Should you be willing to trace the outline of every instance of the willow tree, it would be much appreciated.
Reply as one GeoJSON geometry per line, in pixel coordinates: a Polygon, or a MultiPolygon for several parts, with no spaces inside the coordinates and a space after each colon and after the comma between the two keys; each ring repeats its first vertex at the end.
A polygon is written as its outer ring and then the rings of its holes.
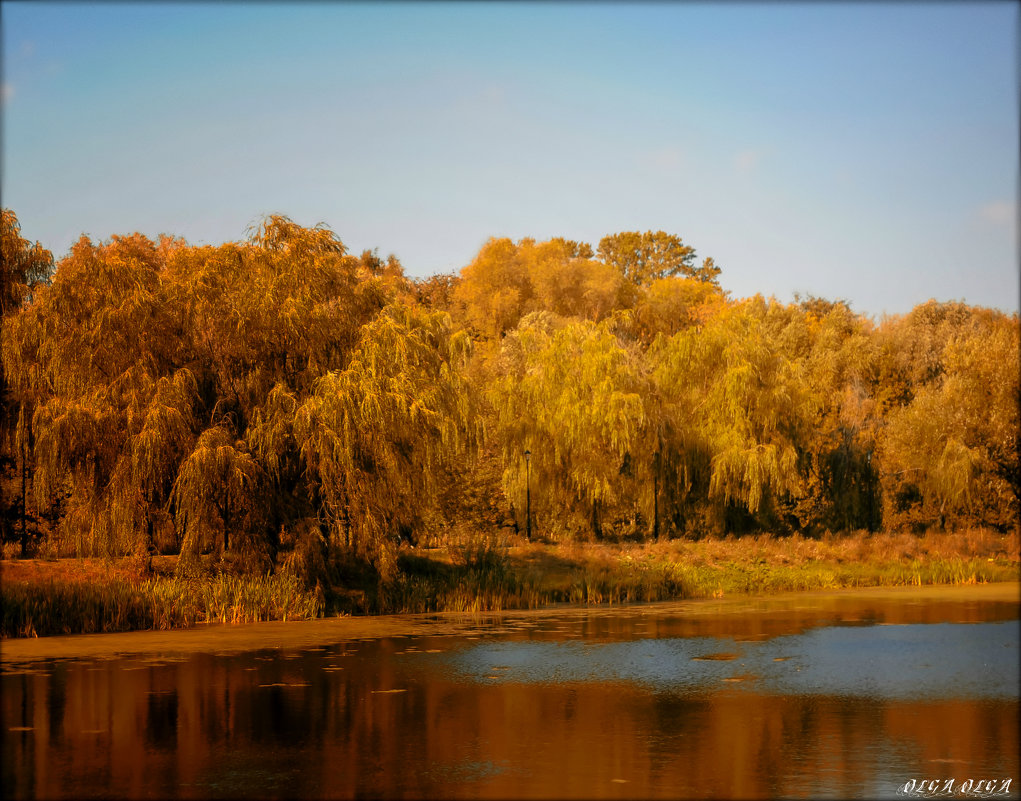
{"type": "MultiPolygon", "coordinates": [[[[5,486],[4,497],[19,498],[18,505],[4,503],[0,510],[5,525],[0,534],[6,538],[10,531],[6,526],[16,518],[20,521],[21,556],[27,554],[27,534],[28,480],[31,445],[32,392],[30,387],[23,380],[15,387],[9,385],[5,357],[0,359],[0,475],[5,486]],[[13,478],[19,488],[14,492],[7,492],[13,478]]],[[[30,297],[35,288],[47,280],[53,269],[53,255],[38,242],[32,243],[21,236],[20,225],[14,212],[3,208],[0,212],[0,335],[7,331],[13,317],[30,297]]],[[[17,350],[17,344],[10,335],[3,337],[2,351],[17,350]]]]}
{"type": "Polygon", "coordinates": [[[143,465],[132,466],[131,440],[143,431],[160,378],[172,370],[179,344],[176,324],[167,307],[162,277],[167,249],[138,234],[95,245],[84,236],[58,265],[51,284],[36,291],[32,303],[13,321],[5,341],[5,361],[11,376],[33,396],[32,427],[36,462],[35,489],[39,505],[57,504],[67,509],[58,532],[81,552],[106,553],[141,547],[126,510],[163,501],[137,483],[152,483],[141,475],[143,465]]]}
{"type": "Polygon", "coordinates": [[[172,306],[180,317],[192,364],[206,395],[210,426],[221,425],[226,417],[237,436],[243,436],[252,415],[278,383],[305,393],[322,373],[341,366],[357,339],[361,325],[377,313],[386,302],[386,277],[374,275],[358,259],[348,256],[342,242],[327,227],[304,228],[281,216],[271,216],[253,230],[247,242],[187,250],[172,263],[172,306]]]}
{"type": "Polygon", "coordinates": [[[629,485],[634,481],[629,467],[645,418],[639,377],[630,356],[613,334],[611,320],[598,324],[587,321],[564,320],[546,312],[529,315],[503,342],[500,379],[491,387],[490,400],[497,412],[508,494],[519,500],[515,505],[522,509],[527,467],[545,497],[540,506],[548,517],[571,508],[587,517],[591,532],[601,534],[603,511],[614,511],[634,497],[629,485]],[[532,454],[529,468],[521,458],[526,449],[532,454]]]}
{"type": "Polygon", "coordinates": [[[808,469],[804,494],[790,508],[802,528],[835,530],[878,529],[881,523],[880,492],[878,474],[877,434],[881,424],[879,400],[879,356],[872,322],[852,312],[848,304],[809,297],[787,307],[774,306],[769,321],[773,336],[787,358],[799,364],[806,393],[810,396],[812,415],[805,452],[808,469]]]}
{"type": "Polygon", "coordinates": [[[883,413],[910,403],[917,390],[938,381],[945,372],[944,349],[953,339],[980,330],[994,313],[990,310],[969,306],[961,302],[943,303],[932,300],[914,307],[908,314],[884,318],[874,334],[878,353],[878,399],[883,413]]]}
{"type": "Polygon", "coordinates": [[[130,460],[122,458],[113,477],[115,496],[118,500],[116,511],[121,517],[121,525],[137,532],[135,550],[150,555],[157,549],[157,531],[163,532],[162,542],[176,536],[170,506],[182,461],[191,453],[194,441],[195,409],[198,399],[198,389],[195,377],[188,368],[181,368],[166,376],[161,376],[155,383],[143,412],[132,410],[129,421],[129,431],[133,432],[124,455],[130,450],[130,460]]]}
{"type": "Polygon", "coordinates": [[[973,324],[958,332],[943,347],[936,378],[914,388],[911,402],[890,411],[880,439],[886,520],[892,525],[940,526],[985,525],[1005,530],[1016,529],[1021,489],[1018,455],[1019,354],[1017,317],[975,309],[973,324]]]}
{"type": "Polygon", "coordinates": [[[764,324],[771,306],[759,296],[728,306],[698,331],[689,328],[658,344],[655,354],[655,378],[664,395],[672,399],[669,410],[672,430],[680,441],[679,450],[691,456],[700,452],[708,456],[708,482],[705,498],[711,502],[715,526],[722,525],[729,513],[736,512],[768,523],[777,499],[802,494],[806,472],[802,456],[812,409],[798,365],[786,358],[764,324]]]}
{"type": "Polygon", "coordinates": [[[293,412],[293,433],[315,497],[317,512],[335,543],[368,554],[383,564],[390,555],[394,536],[419,528],[424,512],[436,503],[440,488],[436,480],[439,470],[451,460],[466,458],[477,441],[476,419],[463,371],[471,346],[467,334],[453,328],[449,315],[393,303],[363,328],[360,339],[344,369],[328,371],[315,382],[311,395],[293,412]]]}
{"type": "Polygon", "coordinates": [[[204,545],[214,542],[225,554],[231,547],[232,535],[243,543],[260,545],[260,526],[264,502],[260,487],[264,473],[242,441],[233,439],[229,431],[221,427],[213,427],[204,431],[198,438],[193,449],[181,463],[173,488],[173,500],[176,512],[176,521],[183,535],[182,556],[192,556],[204,545]]]}
{"type": "Polygon", "coordinates": [[[20,224],[15,213],[9,209],[0,209],[0,318],[19,310],[35,286],[47,280],[53,269],[53,255],[38,242],[33,243],[22,237],[20,224]]]}
{"type": "Polygon", "coordinates": [[[252,229],[246,242],[182,251],[171,265],[172,306],[181,321],[189,365],[194,372],[202,400],[198,417],[202,428],[221,433],[229,442],[216,444],[215,452],[226,458],[245,476],[257,467],[261,479],[220,486],[221,501],[200,494],[202,470],[221,470],[208,454],[189,463],[192,479],[177,484],[175,509],[207,510],[189,515],[206,535],[189,538],[189,546],[208,541],[208,530],[224,534],[221,548],[230,547],[235,527],[251,541],[256,527],[270,554],[278,546],[277,535],[283,530],[292,530],[315,513],[292,429],[294,410],[312,395],[315,384],[324,374],[345,368],[360,338],[363,325],[372,320],[395,294],[410,292],[397,259],[381,260],[370,250],[358,258],[349,255],[343,242],[324,224],[306,229],[283,216],[274,214],[252,229]],[[252,510],[234,521],[224,520],[221,511],[242,509],[252,510]],[[261,500],[242,497],[256,489],[267,496],[261,500]]]}

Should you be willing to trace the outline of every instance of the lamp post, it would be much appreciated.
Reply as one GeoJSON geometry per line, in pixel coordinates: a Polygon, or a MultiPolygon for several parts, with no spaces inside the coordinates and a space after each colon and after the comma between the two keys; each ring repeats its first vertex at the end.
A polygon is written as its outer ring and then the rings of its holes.
{"type": "Polygon", "coordinates": [[[531,542],[531,527],[530,504],[530,461],[531,451],[526,449],[524,455],[526,462],[526,540],[531,542]]]}

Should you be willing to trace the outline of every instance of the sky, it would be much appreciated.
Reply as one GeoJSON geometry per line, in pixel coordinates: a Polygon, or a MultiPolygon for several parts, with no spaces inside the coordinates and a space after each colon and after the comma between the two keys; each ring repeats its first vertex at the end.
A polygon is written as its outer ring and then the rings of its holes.
{"type": "Polygon", "coordinates": [[[597,245],[602,236],[626,230],[666,230],[721,266],[720,284],[737,299],[759,293],[789,303],[796,294],[847,300],[855,311],[880,319],[932,299],[1019,310],[1018,224],[1019,140],[1017,3],[618,3],[612,2],[502,3],[32,3],[3,1],[2,10],[2,205],[16,212],[25,238],[43,243],[59,260],[83,233],[98,241],[115,234],[178,235],[195,245],[238,241],[266,214],[283,213],[302,225],[327,224],[356,255],[366,248],[397,256],[413,278],[461,270],[490,237],[564,237],[597,245]]]}

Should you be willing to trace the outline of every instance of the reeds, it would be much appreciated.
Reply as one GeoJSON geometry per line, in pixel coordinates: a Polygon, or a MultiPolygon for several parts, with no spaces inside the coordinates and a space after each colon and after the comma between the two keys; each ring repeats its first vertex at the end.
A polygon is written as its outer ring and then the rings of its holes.
{"type": "Polygon", "coordinates": [[[261,576],[234,576],[221,574],[202,584],[201,589],[206,621],[210,622],[239,623],[278,620],[312,619],[320,616],[324,605],[321,590],[310,591],[304,587],[299,579],[293,575],[261,576]]]}
{"type": "Polygon", "coordinates": [[[457,611],[478,612],[539,607],[556,603],[603,604],[713,598],[736,595],[881,586],[982,583],[1020,580],[1016,537],[985,532],[967,532],[951,534],[905,535],[872,535],[865,533],[819,539],[760,536],[626,546],[597,544],[525,545],[513,552],[492,548],[468,562],[455,554],[443,571],[427,558],[403,562],[401,575],[378,595],[373,612],[403,613],[457,611]]]}
{"type": "Polygon", "coordinates": [[[525,544],[511,548],[491,538],[466,539],[453,549],[401,553],[394,573],[386,579],[365,562],[334,560],[308,576],[286,569],[269,576],[200,571],[183,575],[160,575],[143,581],[112,572],[59,572],[57,578],[5,581],[0,589],[3,637],[187,627],[202,622],[230,623],[306,619],[337,613],[483,612],[535,608],[557,603],[596,604],[713,598],[734,595],[879,586],[981,583],[1019,580],[1018,536],[973,531],[922,535],[861,533],[820,538],[760,536],[641,544],[572,543],[560,545],[525,544]]]}
{"type": "Polygon", "coordinates": [[[21,581],[5,582],[0,590],[2,605],[0,637],[43,636],[64,634],[112,632],[145,629],[163,630],[186,627],[202,622],[253,622],[267,620],[310,619],[322,614],[324,603],[321,590],[308,590],[294,576],[240,577],[221,574],[199,580],[170,577],[158,577],[136,584],[116,577],[102,583],[63,579],[40,582],[21,581]]]}

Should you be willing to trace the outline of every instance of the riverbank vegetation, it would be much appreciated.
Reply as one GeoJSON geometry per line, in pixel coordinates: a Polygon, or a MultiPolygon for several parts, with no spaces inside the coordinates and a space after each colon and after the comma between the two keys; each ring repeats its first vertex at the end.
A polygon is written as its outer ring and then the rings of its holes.
{"type": "MultiPolygon", "coordinates": [[[[652,231],[610,234],[597,243],[491,239],[459,274],[411,280],[397,259],[366,251],[357,257],[326,227],[304,228],[279,215],[265,219],[242,241],[212,247],[136,234],[95,242],[83,236],[56,265],[46,248],[22,238],[16,215],[3,210],[0,454],[4,556],[131,560],[152,585],[134,603],[133,621],[176,599],[171,579],[228,593],[242,583],[266,602],[237,602],[240,620],[282,612],[277,593],[299,592],[301,613],[495,607],[560,601],[633,600],[798,586],[853,586],[855,562],[830,571],[823,556],[797,563],[805,579],[777,578],[761,566],[704,573],[697,550],[722,541],[747,554],[775,541],[778,556],[809,544],[980,530],[1009,544],[1017,535],[1021,473],[1018,462],[1019,320],[996,310],[933,301],[877,323],[838,300],[733,298],[719,286],[720,267],[673,235],[652,231]],[[528,536],[555,551],[602,546],[666,556],[596,568],[590,559],[558,585],[547,572],[536,578],[502,545],[528,536]],[[173,576],[161,576],[154,566],[161,555],[174,556],[173,576]]],[[[961,554],[913,566],[912,555],[894,557],[885,582],[991,580],[996,571],[961,554]]],[[[221,619],[231,615],[211,600],[180,613],[182,620],[221,619]]],[[[86,595],[56,601],[90,607],[86,595]]]]}
{"type": "Polygon", "coordinates": [[[6,560],[0,563],[3,637],[187,627],[196,623],[310,619],[324,615],[441,612],[479,612],[538,608],[557,603],[598,604],[729,597],[735,595],[882,586],[967,584],[1021,580],[1018,536],[971,530],[918,536],[859,533],[813,539],[796,534],[778,538],[767,535],[623,544],[574,542],[559,544],[475,542],[474,547],[401,548],[394,577],[386,583],[366,563],[341,557],[323,564],[310,589],[308,577],[284,569],[271,576],[235,575],[212,563],[184,578],[177,574],[177,556],[155,557],[151,574],[142,575],[135,559],[6,560]]]}

